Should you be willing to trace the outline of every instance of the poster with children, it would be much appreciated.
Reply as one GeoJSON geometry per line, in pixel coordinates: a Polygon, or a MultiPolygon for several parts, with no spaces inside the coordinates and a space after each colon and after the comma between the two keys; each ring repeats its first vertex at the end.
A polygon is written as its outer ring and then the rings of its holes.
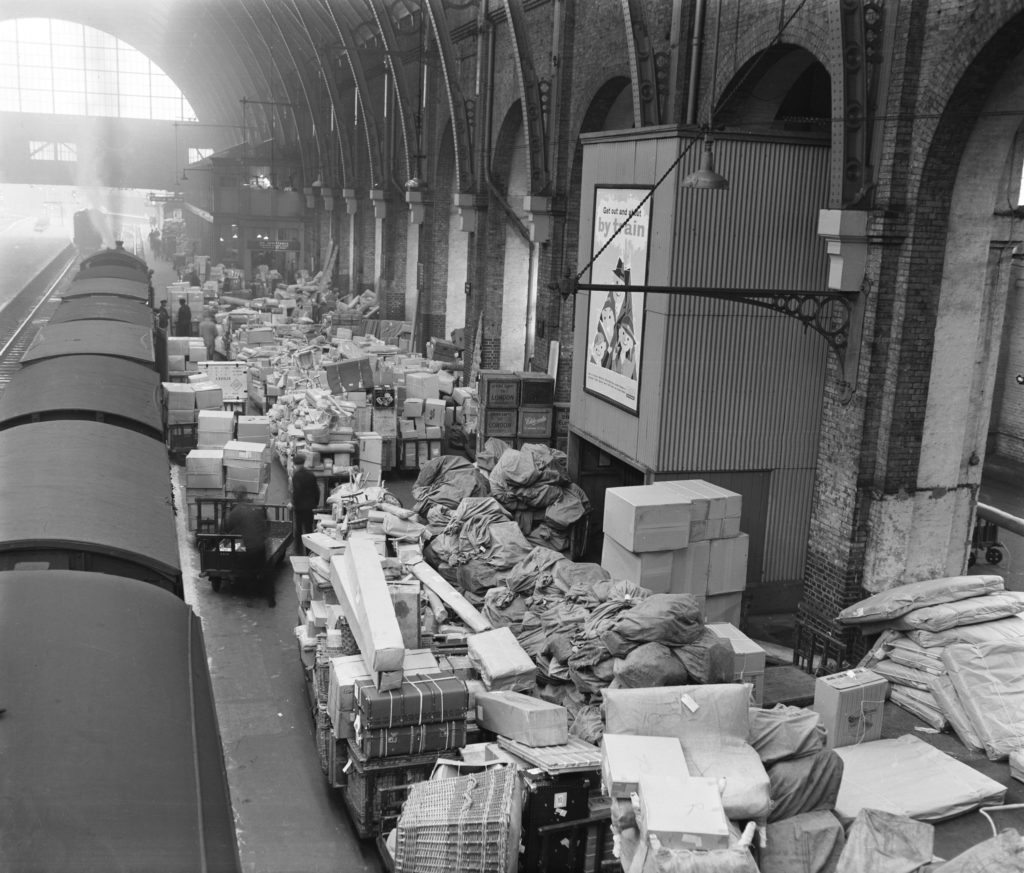
{"type": "Polygon", "coordinates": [[[598,186],[595,190],[595,203],[590,284],[614,286],[610,291],[589,291],[587,354],[584,387],[587,392],[598,396],[634,414],[638,414],[638,408],[644,317],[644,293],[630,290],[634,286],[646,286],[651,200],[642,203],[649,192],[648,188],[598,186]]]}

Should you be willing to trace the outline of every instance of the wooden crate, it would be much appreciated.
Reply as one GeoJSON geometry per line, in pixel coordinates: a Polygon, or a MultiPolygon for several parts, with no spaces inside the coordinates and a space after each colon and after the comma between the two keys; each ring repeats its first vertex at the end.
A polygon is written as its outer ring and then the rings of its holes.
{"type": "Polygon", "coordinates": [[[494,409],[516,409],[520,404],[520,388],[521,380],[516,374],[510,371],[503,371],[481,370],[478,375],[479,399],[482,406],[494,409]]]}
{"type": "Polygon", "coordinates": [[[436,753],[388,758],[365,758],[354,743],[346,739],[347,758],[351,762],[343,789],[343,796],[354,826],[361,839],[373,838],[390,829],[398,819],[409,787],[414,784],[428,780],[440,753],[436,753]]]}

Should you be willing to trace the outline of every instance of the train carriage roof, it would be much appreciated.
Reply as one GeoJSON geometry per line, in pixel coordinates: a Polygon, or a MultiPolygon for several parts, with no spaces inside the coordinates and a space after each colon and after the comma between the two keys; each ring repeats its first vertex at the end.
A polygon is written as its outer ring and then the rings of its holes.
{"type": "Polygon", "coordinates": [[[148,267],[145,260],[120,247],[103,249],[82,259],[80,269],[91,269],[99,267],[122,267],[139,271],[148,275],[148,267]]]}
{"type": "Polygon", "coordinates": [[[0,431],[0,481],[3,485],[5,511],[0,512],[0,553],[57,547],[109,555],[148,567],[167,579],[178,579],[181,573],[166,446],[155,439],[111,424],[79,420],[34,422],[0,431]]]}
{"type": "Polygon", "coordinates": [[[240,869],[227,781],[200,620],[183,601],[156,587],[121,577],[86,571],[0,571],[0,704],[6,709],[0,721],[0,747],[6,748],[0,793],[4,838],[0,840],[5,869],[105,873],[118,870],[205,870],[232,873],[240,869]]]}
{"type": "Polygon", "coordinates": [[[148,302],[149,298],[148,284],[145,280],[137,281],[132,279],[95,277],[75,279],[59,293],[64,300],[98,294],[125,297],[144,302],[148,302]]]}
{"type": "Polygon", "coordinates": [[[140,281],[148,285],[148,272],[139,270],[138,268],[115,265],[101,265],[98,266],[80,269],[78,273],[73,276],[73,281],[83,281],[91,279],[117,279],[138,282],[140,281]]]}
{"type": "Polygon", "coordinates": [[[151,309],[139,301],[112,295],[97,295],[86,297],[78,297],[62,301],[49,321],[50,324],[89,320],[105,320],[126,322],[146,327],[153,327],[153,313],[151,309]]]}
{"type": "Polygon", "coordinates": [[[34,416],[44,419],[62,419],[100,414],[110,423],[122,423],[163,442],[163,420],[160,376],[156,371],[141,364],[121,358],[96,355],[73,355],[42,360],[16,371],[0,396],[0,429],[27,422],[34,416]]]}
{"type": "Polygon", "coordinates": [[[45,325],[41,327],[21,358],[23,365],[44,359],[68,355],[101,355],[123,358],[154,366],[156,361],[152,328],[122,322],[102,321],[81,321],[45,325]]]}

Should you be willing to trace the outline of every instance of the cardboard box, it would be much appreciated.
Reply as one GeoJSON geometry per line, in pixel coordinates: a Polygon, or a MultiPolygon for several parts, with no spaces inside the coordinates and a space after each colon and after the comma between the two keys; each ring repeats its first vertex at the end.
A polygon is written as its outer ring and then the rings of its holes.
{"type": "Polygon", "coordinates": [[[655,773],[645,774],[639,785],[640,808],[637,817],[641,835],[645,842],[652,835],[657,836],[662,846],[669,849],[700,851],[729,848],[729,827],[716,778],[692,777],[682,780],[680,773],[664,769],[655,773]]]}
{"type": "Polygon", "coordinates": [[[707,593],[710,571],[710,540],[695,540],[691,539],[687,546],[674,552],[670,593],[689,593],[703,598],[707,593]]]}
{"type": "Polygon", "coordinates": [[[415,398],[432,399],[440,397],[440,390],[438,374],[430,372],[410,372],[405,375],[406,398],[415,398]]]}
{"type": "Polygon", "coordinates": [[[629,580],[648,588],[655,593],[666,593],[671,591],[675,552],[667,551],[633,553],[606,532],[603,541],[600,565],[616,580],[629,580]]]}
{"type": "Polygon", "coordinates": [[[543,746],[562,745],[568,742],[568,714],[565,707],[513,691],[491,691],[476,696],[476,719],[478,724],[488,730],[530,746],[543,746]]]}
{"type": "Polygon", "coordinates": [[[743,532],[732,538],[710,539],[710,558],[707,591],[708,595],[726,594],[742,591],[746,589],[749,548],[749,536],[743,532]]]}
{"type": "Polygon", "coordinates": [[[615,798],[629,798],[630,794],[638,791],[640,778],[648,773],[656,773],[663,768],[688,774],[684,752],[678,739],[673,737],[649,736],[605,733],[602,738],[602,774],[605,795],[615,798]]]}
{"type": "Polygon", "coordinates": [[[354,434],[358,441],[358,449],[360,462],[366,461],[378,464],[382,463],[383,452],[382,439],[381,435],[374,432],[362,432],[354,434]]]}
{"type": "Polygon", "coordinates": [[[444,426],[446,405],[444,400],[432,398],[428,398],[423,401],[423,415],[424,421],[427,426],[435,426],[440,427],[444,426]]]}
{"type": "Polygon", "coordinates": [[[816,679],[814,701],[812,707],[820,715],[827,732],[827,747],[832,748],[877,740],[881,737],[884,704],[889,688],[888,681],[870,670],[860,667],[816,679]]]}
{"type": "Polygon", "coordinates": [[[236,428],[237,439],[243,442],[266,443],[270,436],[270,419],[266,416],[258,416],[242,415],[238,417],[236,428]]]}
{"type": "Polygon", "coordinates": [[[342,540],[321,532],[302,534],[303,544],[308,551],[327,560],[337,555],[343,554],[346,548],[346,542],[342,540]]]}
{"type": "Polygon", "coordinates": [[[764,678],[766,667],[766,651],[731,623],[711,623],[706,625],[707,629],[720,638],[729,640],[734,653],[734,681],[747,682],[753,685],[753,698],[757,706],[763,706],[764,678]]]}
{"type": "Polygon", "coordinates": [[[650,485],[608,488],[605,493],[604,532],[633,553],[673,550],[685,547],[688,543],[691,517],[690,500],[660,483],[650,485]]]}
{"type": "Polygon", "coordinates": [[[237,440],[231,440],[224,447],[225,464],[231,461],[249,461],[265,463],[270,461],[270,449],[266,444],[254,442],[244,442],[237,440]]]}
{"type": "Polygon", "coordinates": [[[407,397],[403,404],[402,413],[403,418],[410,419],[423,417],[424,411],[424,399],[419,397],[407,397]]]}
{"type": "Polygon", "coordinates": [[[529,690],[536,685],[536,666],[507,626],[474,634],[467,637],[467,650],[469,659],[480,674],[482,680],[490,690],[529,690]]]}
{"type": "Polygon", "coordinates": [[[164,406],[169,410],[192,410],[196,408],[194,386],[187,383],[164,382],[162,385],[164,393],[164,406]]]}
{"type": "Polygon", "coordinates": [[[195,401],[197,409],[206,410],[221,410],[223,402],[223,389],[218,385],[208,381],[191,383],[195,394],[195,401]]]}
{"type": "Polygon", "coordinates": [[[168,354],[167,358],[168,362],[168,371],[171,373],[184,373],[187,369],[187,358],[183,355],[176,355],[168,354]]]}
{"type": "Polygon", "coordinates": [[[232,412],[221,410],[219,406],[215,409],[207,408],[199,409],[197,418],[200,433],[211,433],[233,435],[235,427],[235,417],[232,412]]]}

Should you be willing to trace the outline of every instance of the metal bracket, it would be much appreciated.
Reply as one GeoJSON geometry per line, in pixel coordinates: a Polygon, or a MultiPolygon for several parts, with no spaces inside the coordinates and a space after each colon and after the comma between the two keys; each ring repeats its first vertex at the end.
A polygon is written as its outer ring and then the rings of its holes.
{"type": "MultiPolygon", "coordinates": [[[[716,289],[674,286],[629,285],[630,291],[727,300],[761,308],[794,318],[824,338],[828,347],[836,357],[840,373],[841,403],[849,402],[855,386],[846,378],[846,352],[850,341],[855,306],[865,289],[852,292],[776,291],[755,291],[743,289],[716,289]]],[[[621,291],[623,286],[611,284],[590,284],[578,283],[576,290],[602,292],[621,291]]]]}

